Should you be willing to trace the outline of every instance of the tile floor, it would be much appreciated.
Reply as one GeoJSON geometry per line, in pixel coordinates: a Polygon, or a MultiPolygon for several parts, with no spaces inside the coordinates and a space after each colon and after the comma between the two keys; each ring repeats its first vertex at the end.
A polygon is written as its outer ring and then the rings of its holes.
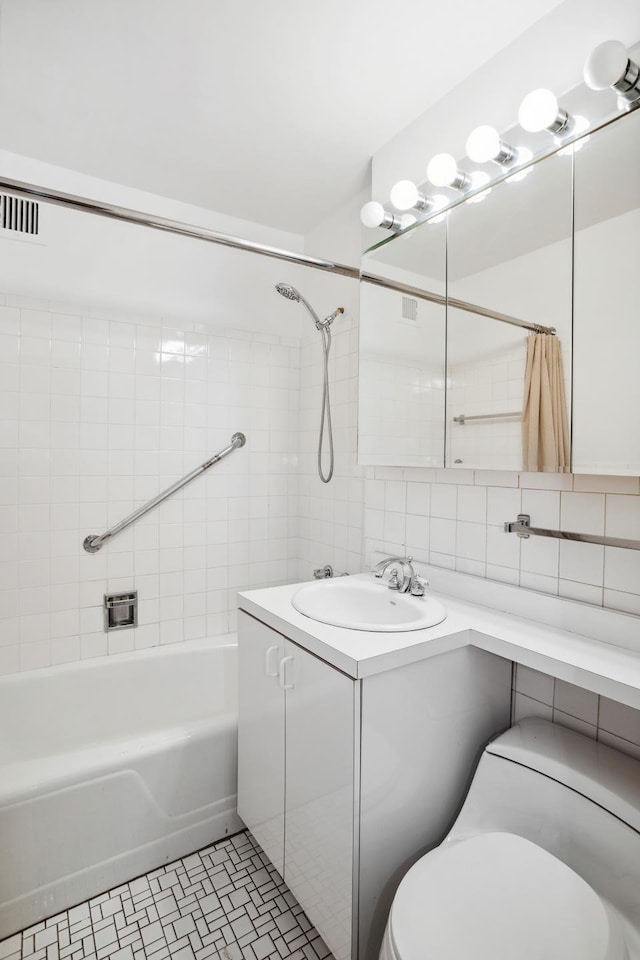
{"type": "Polygon", "coordinates": [[[269,860],[247,832],[243,832],[87,901],[0,942],[0,960],[150,960],[324,960],[333,960],[328,949],[269,860]]]}

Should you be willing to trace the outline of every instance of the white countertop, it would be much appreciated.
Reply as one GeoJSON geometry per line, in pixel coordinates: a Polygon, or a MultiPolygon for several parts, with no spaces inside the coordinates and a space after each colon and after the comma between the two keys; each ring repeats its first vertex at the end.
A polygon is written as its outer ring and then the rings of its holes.
{"type": "Polygon", "coordinates": [[[447,610],[447,619],[436,626],[411,632],[375,632],[352,630],[324,624],[307,617],[293,609],[291,598],[302,584],[298,583],[239,593],[238,600],[240,608],[353,678],[360,679],[470,644],[505,658],[557,677],[636,708],[640,708],[640,618],[541,595],[431,567],[421,569],[431,581],[429,594],[441,600],[447,610]],[[468,601],[469,594],[475,599],[481,589],[483,604],[468,601]],[[565,624],[566,630],[549,624],[549,620],[565,624]],[[591,636],[576,632],[575,625],[588,631],[591,636]],[[529,617],[512,612],[516,607],[524,611],[529,617]],[[531,611],[547,622],[531,619],[531,611]]]}

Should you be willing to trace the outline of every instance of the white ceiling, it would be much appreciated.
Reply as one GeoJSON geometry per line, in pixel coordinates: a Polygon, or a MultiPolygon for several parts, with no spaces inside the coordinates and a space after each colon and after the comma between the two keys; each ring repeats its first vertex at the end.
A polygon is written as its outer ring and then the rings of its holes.
{"type": "Polygon", "coordinates": [[[371,155],[383,144],[561,1],[483,0],[445,4],[437,0],[183,0],[0,0],[0,124],[2,148],[109,180],[293,232],[305,233],[365,184],[371,155]]]}

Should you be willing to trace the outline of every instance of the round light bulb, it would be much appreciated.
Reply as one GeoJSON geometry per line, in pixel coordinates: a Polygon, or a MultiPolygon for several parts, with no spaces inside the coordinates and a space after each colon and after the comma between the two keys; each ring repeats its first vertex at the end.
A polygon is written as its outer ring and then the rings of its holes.
{"type": "Polygon", "coordinates": [[[519,109],[519,122],[523,129],[529,132],[539,132],[552,126],[557,119],[559,110],[558,102],[552,91],[545,89],[537,89],[528,94],[523,100],[519,109]]]}
{"type": "Polygon", "coordinates": [[[626,47],[621,41],[609,40],[600,44],[591,52],[584,65],[583,75],[586,85],[594,90],[603,90],[611,86],[622,78],[626,72],[629,56],[626,47]]]}
{"type": "Polygon", "coordinates": [[[500,154],[501,150],[501,141],[498,133],[492,126],[486,125],[482,125],[473,130],[469,136],[466,143],[466,153],[473,162],[482,163],[492,160],[500,154]]]}
{"type": "Polygon", "coordinates": [[[390,201],[395,208],[400,211],[406,211],[413,208],[419,197],[419,192],[415,184],[409,180],[401,180],[394,185],[390,193],[390,201]]]}
{"type": "Polygon", "coordinates": [[[362,206],[360,213],[360,218],[363,225],[369,228],[374,228],[380,226],[383,222],[385,218],[385,210],[382,204],[376,201],[369,201],[362,206]]]}
{"type": "Polygon", "coordinates": [[[456,161],[453,156],[447,153],[442,153],[433,157],[430,161],[427,168],[427,176],[429,180],[433,185],[442,187],[451,185],[456,179],[458,173],[456,161]]]}

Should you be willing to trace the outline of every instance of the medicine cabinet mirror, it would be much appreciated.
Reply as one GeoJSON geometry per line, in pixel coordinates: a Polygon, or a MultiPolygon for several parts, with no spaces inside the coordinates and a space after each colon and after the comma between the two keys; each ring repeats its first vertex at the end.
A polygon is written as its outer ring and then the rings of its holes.
{"type": "Polygon", "coordinates": [[[640,228],[640,113],[638,109],[550,156],[494,186],[480,202],[459,202],[440,223],[427,222],[373,247],[363,256],[361,290],[359,463],[481,469],[640,475],[640,378],[636,370],[640,346],[640,271],[634,257],[640,228]],[[543,343],[560,344],[561,364],[557,366],[567,450],[562,467],[532,461],[525,439],[530,417],[522,425],[531,367],[527,368],[527,355],[542,332],[543,343]],[[373,274],[414,289],[412,293],[383,289],[366,277],[373,274]],[[432,300],[444,295],[445,305],[420,299],[421,289],[432,300]]]}
{"type": "Polygon", "coordinates": [[[363,279],[361,283],[359,382],[359,461],[366,464],[440,467],[444,465],[445,353],[446,308],[445,239],[446,223],[428,223],[374,250],[363,257],[363,279]],[[367,280],[367,276],[383,277],[393,282],[398,289],[389,289],[367,280]]]}
{"type": "Polygon", "coordinates": [[[640,354],[640,265],[638,261],[638,241],[640,231],[640,110],[636,110],[597,132],[575,156],[574,323],[574,402],[573,471],[577,473],[640,476],[640,376],[638,366],[640,354]]]}

